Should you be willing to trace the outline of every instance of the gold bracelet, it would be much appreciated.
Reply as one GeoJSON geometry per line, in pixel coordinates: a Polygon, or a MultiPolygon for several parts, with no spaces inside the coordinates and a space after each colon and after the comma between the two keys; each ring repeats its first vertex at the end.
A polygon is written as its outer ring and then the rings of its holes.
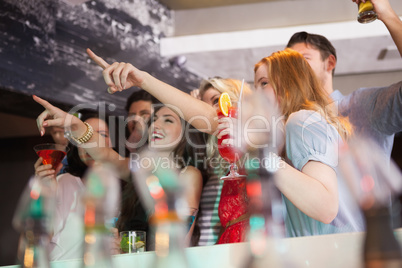
{"type": "Polygon", "coordinates": [[[73,137],[73,135],[71,135],[72,138],[78,145],[83,144],[89,141],[93,135],[93,129],[91,125],[86,122],[83,123],[87,126],[86,132],[81,136],[81,137],[77,139],[78,138],[73,137]]]}

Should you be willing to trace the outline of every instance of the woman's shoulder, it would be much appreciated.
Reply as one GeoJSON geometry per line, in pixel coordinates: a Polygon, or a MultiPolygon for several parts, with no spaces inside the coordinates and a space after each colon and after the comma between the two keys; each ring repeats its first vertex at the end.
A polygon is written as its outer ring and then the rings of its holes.
{"type": "Polygon", "coordinates": [[[291,114],[286,122],[286,128],[287,130],[291,129],[295,129],[304,128],[313,124],[316,125],[326,125],[327,123],[326,119],[325,118],[320,112],[312,110],[300,110],[291,114]]]}
{"type": "Polygon", "coordinates": [[[60,185],[67,186],[75,186],[77,185],[81,187],[81,186],[83,187],[84,186],[82,181],[81,178],[80,178],[69,173],[64,173],[62,174],[61,174],[56,177],[57,183],[60,187],[60,185]]]}
{"type": "Polygon", "coordinates": [[[180,177],[188,181],[189,180],[190,180],[194,183],[200,183],[202,186],[202,175],[199,169],[193,166],[186,166],[181,172],[180,177]]]}
{"type": "Polygon", "coordinates": [[[321,118],[321,114],[317,111],[311,110],[300,110],[290,114],[288,119],[287,122],[288,123],[296,122],[301,121],[305,121],[309,119],[310,118],[321,118]]]}
{"type": "Polygon", "coordinates": [[[199,169],[193,166],[189,165],[190,166],[186,166],[181,172],[181,174],[186,175],[193,175],[193,176],[197,175],[201,176],[201,173],[199,169]]]}

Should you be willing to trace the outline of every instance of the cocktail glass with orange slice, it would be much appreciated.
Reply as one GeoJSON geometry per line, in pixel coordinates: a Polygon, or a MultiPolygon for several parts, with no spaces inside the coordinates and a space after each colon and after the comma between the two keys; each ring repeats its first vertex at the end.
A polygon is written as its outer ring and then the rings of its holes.
{"type": "MultiPolygon", "coordinates": [[[[218,148],[219,152],[223,159],[230,163],[230,171],[228,175],[220,178],[223,180],[235,180],[247,177],[238,173],[238,167],[236,163],[240,158],[242,156],[242,152],[235,146],[236,142],[233,144],[222,144],[222,141],[226,139],[234,139],[237,138],[227,134],[221,137],[218,141],[218,148]]],[[[237,118],[238,114],[237,102],[232,102],[228,94],[226,93],[221,93],[219,100],[219,107],[217,113],[219,118],[225,117],[237,118]]]]}

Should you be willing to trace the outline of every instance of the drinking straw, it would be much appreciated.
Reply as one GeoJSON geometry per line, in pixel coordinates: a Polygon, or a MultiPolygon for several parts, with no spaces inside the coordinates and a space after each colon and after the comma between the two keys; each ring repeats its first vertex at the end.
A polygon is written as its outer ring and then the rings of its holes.
{"type": "MultiPolygon", "coordinates": [[[[237,104],[238,114],[239,112],[240,118],[241,116],[241,101],[243,90],[244,83],[244,79],[243,77],[242,81],[240,93],[239,98],[237,104]]],[[[241,139],[236,139],[238,140],[237,142],[240,147],[241,144],[241,139]]],[[[238,136],[240,134],[240,130],[241,128],[239,127],[237,132],[238,136]]],[[[237,122],[240,123],[240,121],[237,122]]],[[[237,136],[236,134],[235,137],[237,136]]]]}
{"type": "Polygon", "coordinates": [[[238,102],[240,103],[241,101],[243,90],[244,83],[244,79],[243,77],[242,81],[240,93],[238,102]]]}

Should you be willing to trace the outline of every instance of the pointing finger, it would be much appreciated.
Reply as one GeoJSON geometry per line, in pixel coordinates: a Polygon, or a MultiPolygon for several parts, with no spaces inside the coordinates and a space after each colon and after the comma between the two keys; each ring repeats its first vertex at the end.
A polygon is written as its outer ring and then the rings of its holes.
{"type": "Polygon", "coordinates": [[[50,110],[55,106],[52,105],[47,101],[35,95],[33,95],[33,97],[34,101],[38,103],[44,107],[45,109],[50,110]]]}
{"type": "Polygon", "coordinates": [[[104,69],[108,67],[109,65],[104,59],[98,56],[92,51],[91,51],[88,47],[86,51],[90,58],[98,65],[104,69]]]}

